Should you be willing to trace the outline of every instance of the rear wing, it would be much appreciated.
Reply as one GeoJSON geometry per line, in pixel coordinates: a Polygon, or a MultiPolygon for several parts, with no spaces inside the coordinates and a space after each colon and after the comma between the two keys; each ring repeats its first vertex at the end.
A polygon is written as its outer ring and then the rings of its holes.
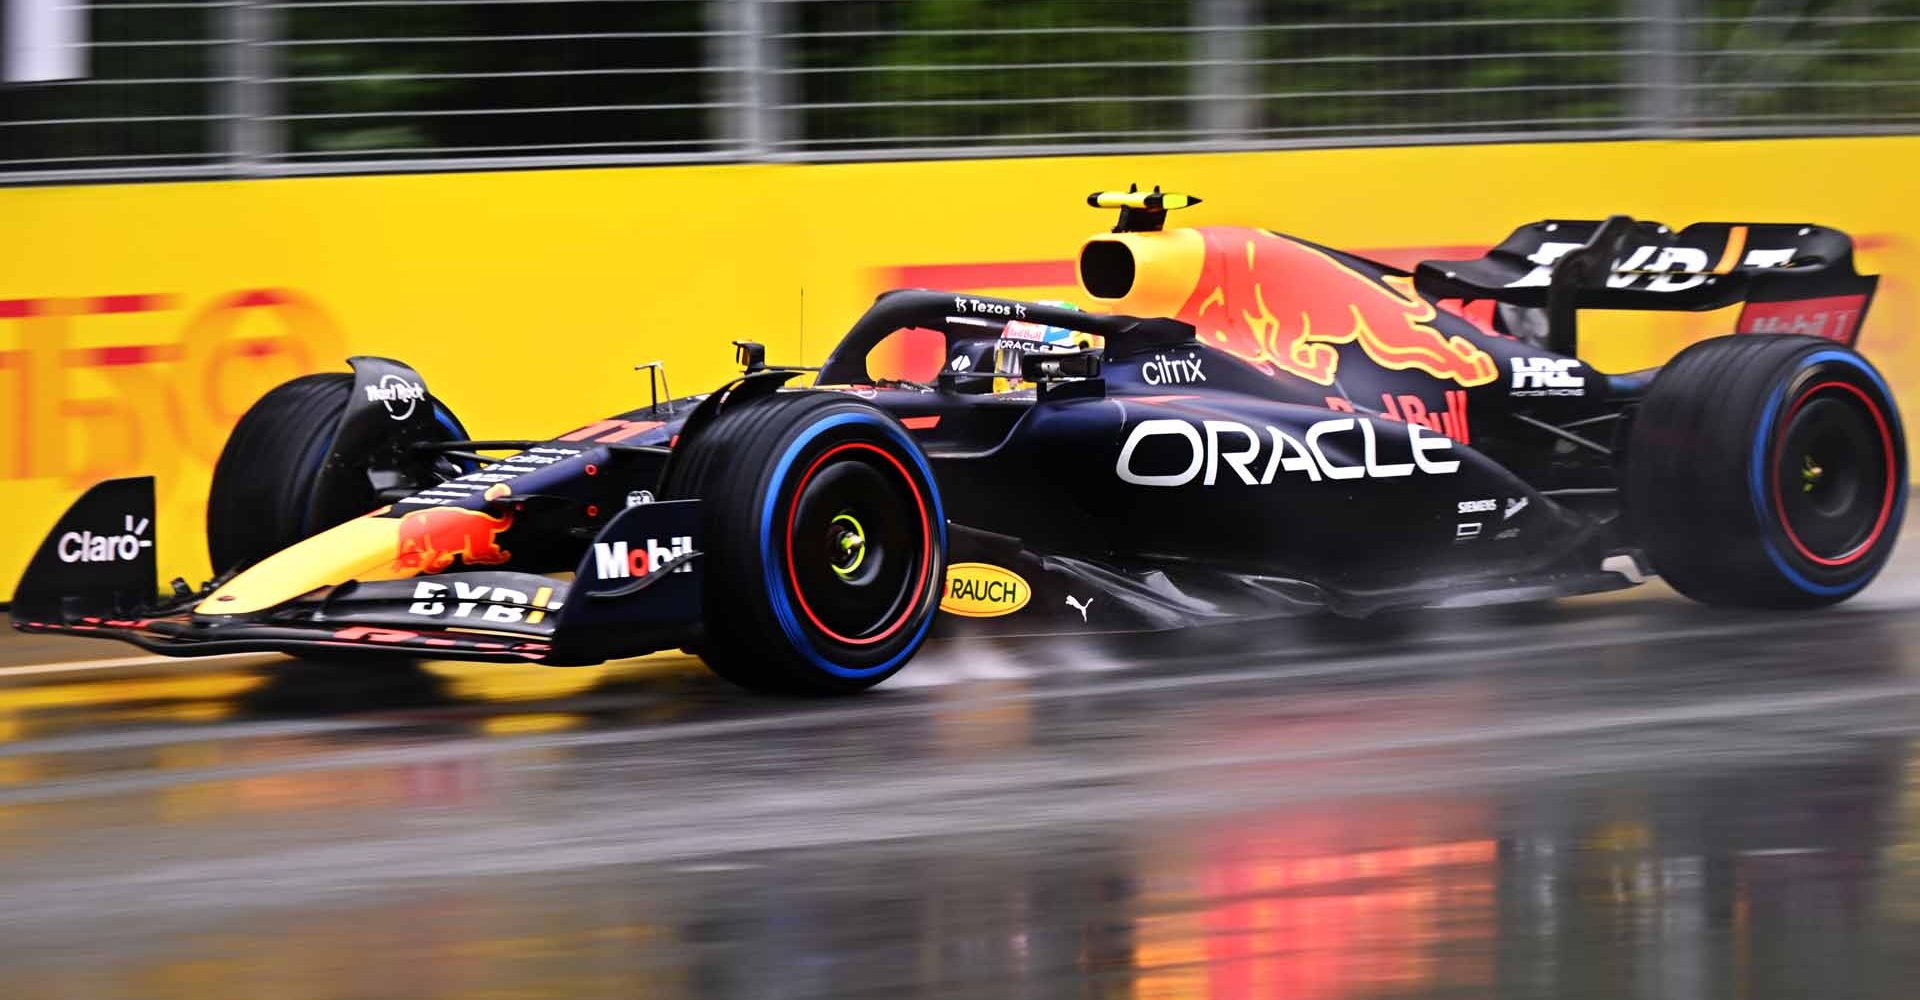
{"type": "Polygon", "coordinates": [[[1738,333],[1803,333],[1854,344],[1878,279],[1854,272],[1852,239],[1836,229],[1805,224],[1696,223],[1678,231],[1659,224],[1614,215],[1605,221],[1544,221],[1522,226],[1479,259],[1423,261],[1415,269],[1416,287],[1433,299],[1488,300],[1547,311],[1548,346],[1559,353],[1576,353],[1575,314],[1580,309],[1705,311],[1745,303],[1734,330],[1738,333]]]}

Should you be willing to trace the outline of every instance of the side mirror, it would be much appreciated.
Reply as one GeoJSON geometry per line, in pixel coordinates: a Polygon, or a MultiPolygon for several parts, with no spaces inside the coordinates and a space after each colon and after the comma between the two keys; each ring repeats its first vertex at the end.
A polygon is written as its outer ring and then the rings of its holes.
{"type": "Polygon", "coordinates": [[[1025,350],[1018,346],[1002,341],[996,344],[994,352],[994,374],[1000,377],[1032,381],[1094,378],[1100,376],[1100,349],[1065,350],[1055,349],[1025,350]]]}
{"type": "Polygon", "coordinates": [[[1097,378],[1101,372],[1100,350],[1084,350],[1069,352],[1040,352],[1018,353],[1018,368],[1021,378],[1035,382],[1051,380],[1097,378]]]}

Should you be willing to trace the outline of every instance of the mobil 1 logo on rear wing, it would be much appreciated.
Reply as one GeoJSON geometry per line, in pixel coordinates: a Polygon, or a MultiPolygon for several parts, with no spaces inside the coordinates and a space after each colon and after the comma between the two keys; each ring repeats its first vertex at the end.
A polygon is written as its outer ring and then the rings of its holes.
{"type": "MultiPolygon", "coordinates": [[[[1749,301],[1736,321],[1735,332],[1743,334],[1794,334],[1822,337],[1850,346],[1855,343],[1871,297],[1871,286],[1864,292],[1772,301],[1749,301]]],[[[1869,283],[1875,278],[1863,278],[1869,283]]]]}

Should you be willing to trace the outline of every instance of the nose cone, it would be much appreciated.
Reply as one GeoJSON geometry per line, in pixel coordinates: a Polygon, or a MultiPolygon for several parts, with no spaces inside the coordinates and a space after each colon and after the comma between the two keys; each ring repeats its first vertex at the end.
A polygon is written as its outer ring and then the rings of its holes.
{"type": "Polygon", "coordinates": [[[1205,241],[1200,232],[1191,228],[1154,232],[1102,234],[1087,241],[1080,252],[1077,271],[1082,294],[1117,313],[1144,316],[1176,316],[1192,296],[1201,277],[1205,258],[1205,241]]]}

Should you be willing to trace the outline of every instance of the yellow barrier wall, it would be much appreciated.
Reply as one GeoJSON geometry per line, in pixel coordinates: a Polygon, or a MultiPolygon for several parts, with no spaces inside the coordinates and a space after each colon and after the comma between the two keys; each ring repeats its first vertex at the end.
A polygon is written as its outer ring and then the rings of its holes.
{"type": "MultiPolygon", "coordinates": [[[[10,518],[0,538],[0,601],[5,599],[45,530],[85,484],[109,476],[151,471],[159,476],[161,571],[197,581],[207,573],[201,524],[211,466],[232,423],[258,393],[305,370],[338,369],[347,353],[391,354],[415,366],[479,437],[553,433],[645,400],[646,384],[631,365],[664,358],[676,393],[702,391],[730,373],[729,338],[762,339],[775,360],[818,359],[879,289],[901,282],[1046,296],[1071,295],[1069,260],[1083,237],[1112,223],[1083,204],[1087,191],[1138,181],[1203,195],[1206,203],[1176,217],[1183,224],[1252,223],[1399,260],[1484,248],[1525,220],[1627,213],[1676,225],[1697,220],[1823,222],[1856,235],[1861,270],[1885,274],[1860,346],[1892,375],[1907,413],[1920,413],[1920,352],[1908,334],[1916,315],[1912,276],[1920,272],[1920,138],[1701,143],[1594,143],[870,164],[684,167],[335,178],[0,190],[0,501],[10,518]]],[[[1582,326],[1586,353],[1604,369],[1655,363],[1685,340],[1726,330],[1730,315],[1596,318],[1582,326]]]]}

